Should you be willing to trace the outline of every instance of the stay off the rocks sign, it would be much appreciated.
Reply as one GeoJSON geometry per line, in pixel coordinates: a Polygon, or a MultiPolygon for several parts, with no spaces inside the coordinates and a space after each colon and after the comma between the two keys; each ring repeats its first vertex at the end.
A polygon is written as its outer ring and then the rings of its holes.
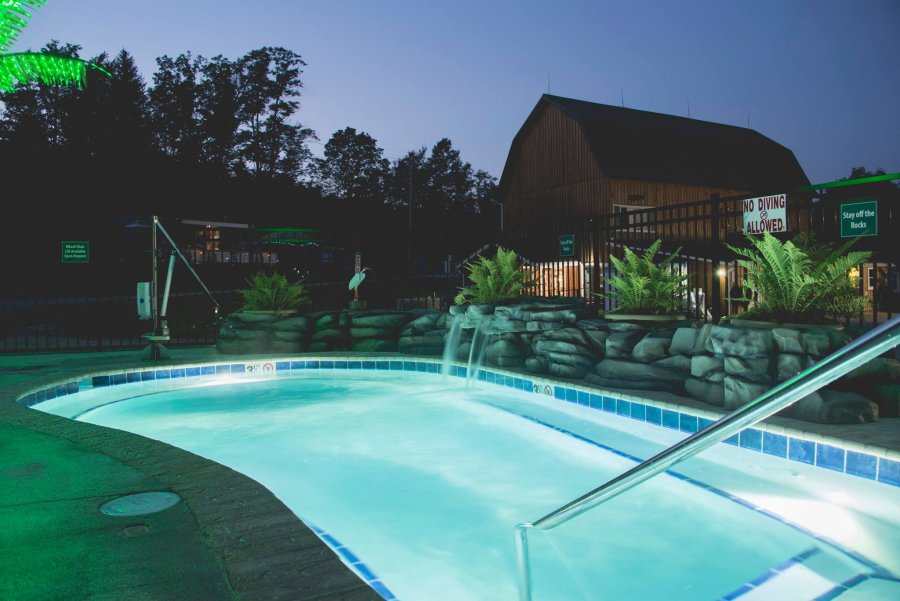
{"type": "Polygon", "coordinates": [[[778,194],[774,195],[747,199],[743,200],[743,229],[750,234],[761,234],[765,232],[774,233],[787,232],[786,205],[786,194],[778,194]]]}

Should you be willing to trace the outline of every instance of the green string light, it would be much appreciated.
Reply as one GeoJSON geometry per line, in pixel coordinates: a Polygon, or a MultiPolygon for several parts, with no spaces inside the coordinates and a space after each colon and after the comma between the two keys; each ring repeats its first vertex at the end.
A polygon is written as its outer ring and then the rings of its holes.
{"type": "Polygon", "coordinates": [[[0,0],[0,52],[7,52],[22,30],[27,24],[27,20],[32,15],[24,9],[23,5],[37,8],[43,5],[46,0],[0,0]]]}
{"type": "MultiPolygon", "coordinates": [[[[82,87],[85,82],[87,69],[91,68],[110,76],[112,75],[97,64],[74,58],[44,53],[23,52],[19,53],[0,54],[0,90],[7,92],[14,92],[17,85],[37,81],[47,85],[72,86],[82,87]]],[[[46,0],[0,0],[0,52],[6,53],[32,15],[23,7],[37,8],[45,4],[46,0]]]]}
{"type": "Polygon", "coordinates": [[[75,86],[80,87],[84,86],[87,68],[93,68],[109,76],[110,73],[98,65],[69,57],[40,53],[16,53],[0,55],[0,90],[7,92],[13,92],[17,84],[24,84],[35,80],[47,85],[75,86]]]}

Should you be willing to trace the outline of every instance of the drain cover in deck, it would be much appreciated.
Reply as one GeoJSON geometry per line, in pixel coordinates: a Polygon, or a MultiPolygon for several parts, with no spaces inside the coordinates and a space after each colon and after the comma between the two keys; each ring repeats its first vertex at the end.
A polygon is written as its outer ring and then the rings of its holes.
{"type": "Polygon", "coordinates": [[[104,503],[100,508],[101,513],[112,516],[134,516],[150,514],[166,510],[181,501],[179,495],[169,492],[144,492],[120,497],[104,503]]]}

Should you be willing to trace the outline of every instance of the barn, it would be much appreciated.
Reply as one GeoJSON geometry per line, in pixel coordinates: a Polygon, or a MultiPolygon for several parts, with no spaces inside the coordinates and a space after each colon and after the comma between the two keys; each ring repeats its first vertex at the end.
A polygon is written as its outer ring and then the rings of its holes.
{"type": "Polygon", "coordinates": [[[705,199],[714,194],[724,197],[787,191],[810,184],[792,151],[754,130],[683,117],[595,103],[546,94],[541,97],[512,142],[499,185],[503,205],[505,229],[524,228],[705,199]]]}

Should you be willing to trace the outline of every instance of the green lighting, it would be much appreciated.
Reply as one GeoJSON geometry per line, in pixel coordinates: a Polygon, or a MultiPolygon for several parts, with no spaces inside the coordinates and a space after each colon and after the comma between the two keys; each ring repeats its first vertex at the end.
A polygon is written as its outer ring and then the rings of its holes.
{"type": "Polygon", "coordinates": [[[799,188],[800,191],[811,191],[834,188],[878,182],[896,180],[900,179],[900,172],[897,173],[885,174],[845,180],[839,180],[827,183],[817,184],[799,188]]]}
{"type": "Polygon", "coordinates": [[[0,0],[0,52],[7,52],[22,30],[27,24],[27,20],[32,15],[24,9],[23,5],[37,8],[44,4],[46,0],[0,0]]]}
{"type": "Polygon", "coordinates": [[[109,76],[106,70],[95,64],[73,58],[41,53],[16,53],[0,55],[0,90],[7,92],[13,92],[17,84],[24,84],[35,80],[47,85],[59,85],[66,86],[73,85],[80,87],[84,86],[86,71],[88,67],[98,70],[109,76]]]}
{"type": "MultiPolygon", "coordinates": [[[[17,85],[37,81],[47,85],[75,86],[80,87],[84,85],[87,68],[93,68],[111,77],[110,73],[98,65],[75,58],[42,53],[22,52],[23,53],[0,54],[0,91],[13,92],[17,85]]],[[[36,8],[42,6],[46,0],[0,0],[0,52],[7,52],[31,16],[22,6],[28,6],[36,8]]]]}

